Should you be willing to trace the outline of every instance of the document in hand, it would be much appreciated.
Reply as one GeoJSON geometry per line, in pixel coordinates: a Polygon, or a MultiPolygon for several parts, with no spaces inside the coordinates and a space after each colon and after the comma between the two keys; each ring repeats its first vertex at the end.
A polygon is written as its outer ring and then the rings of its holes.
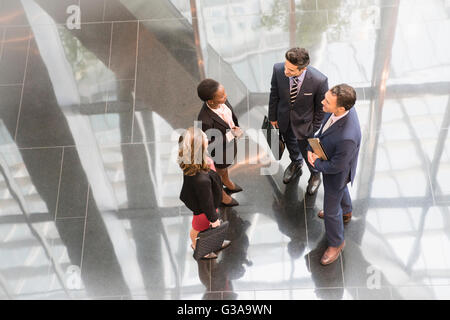
{"type": "Polygon", "coordinates": [[[320,139],[318,138],[309,138],[308,141],[314,152],[316,154],[323,160],[328,160],[328,158],[325,151],[320,142],[320,139]]]}

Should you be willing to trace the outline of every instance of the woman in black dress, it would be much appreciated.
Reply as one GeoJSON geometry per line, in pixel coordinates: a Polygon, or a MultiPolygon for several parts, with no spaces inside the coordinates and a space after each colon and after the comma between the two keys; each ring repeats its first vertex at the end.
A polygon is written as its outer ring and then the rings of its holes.
{"type": "Polygon", "coordinates": [[[239,204],[236,200],[231,197],[230,194],[242,191],[242,188],[229,179],[228,168],[233,162],[235,158],[237,149],[236,138],[242,134],[237,118],[233,111],[233,109],[227,99],[224,87],[218,82],[212,79],[206,79],[201,81],[197,88],[198,96],[204,103],[199,114],[198,119],[202,124],[202,130],[209,134],[208,130],[216,129],[222,139],[222,143],[219,142],[219,150],[210,147],[216,145],[214,135],[209,142],[210,149],[210,153],[213,158],[217,172],[220,176],[225,187],[222,193],[223,198],[222,205],[231,207],[239,204]]]}
{"type": "MultiPolygon", "coordinates": [[[[219,215],[217,210],[222,200],[222,184],[220,176],[214,170],[214,164],[208,156],[207,151],[208,141],[206,135],[201,129],[197,128],[191,127],[180,137],[179,142],[178,164],[183,171],[183,186],[180,194],[180,198],[193,213],[192,228],[190,231],[190,235],[192,242],[192,249],[195,249],[197,235],[201,231],[208,229],[210,225],[215,228],[220,225],[219,215]]],[[[217,257],[212,253],[207,258],[217,257]]]]}

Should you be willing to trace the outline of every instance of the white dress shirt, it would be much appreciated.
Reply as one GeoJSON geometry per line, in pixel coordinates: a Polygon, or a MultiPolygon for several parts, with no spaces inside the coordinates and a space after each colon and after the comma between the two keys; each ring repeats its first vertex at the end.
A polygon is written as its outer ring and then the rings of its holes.
{"type": "Polygon", "coordinates": [[[322,132],[322,133],[326,131],[329,127],[342,118],[346,116],[349,112],[349,110],[342,115],[340,116],[335,116],[334,113],[333,113],[325,124],[323,129],[322,132]]]}
{"type": "MultiPolygon", "coordinates": [[[[230,128],[234,128],[235,126],[232,116],[232,113],[230,109],[224,104],[219,105],[218,108],[214,109],[209,106],[208,103],[205,104],[215,113],[226,123],[228,124],[230,128]]],[[[226,136],[228,142],[232,141],[234,138],[232,131],[228,131],[225,136],[226,136]]]]}

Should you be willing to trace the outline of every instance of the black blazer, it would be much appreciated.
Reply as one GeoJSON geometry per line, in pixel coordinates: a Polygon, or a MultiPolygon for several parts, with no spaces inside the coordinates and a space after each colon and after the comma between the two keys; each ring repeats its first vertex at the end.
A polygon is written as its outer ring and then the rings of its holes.
{"type": "Polygon", "coordinates": [[[212,222],[216,221],[220,217],[216,211],[222,201],[222,182],[220,177],[214,170],[209,170],[208,172],[202,171],[193,176],[183,175],[183,184],[180,195],[180,200],[196,215],[203,213],[207,216],[208,220],[212,222]]]}
{"type": "Polygon", "coordinates": [[[278,63],[274,65],[270,91],[269,108],[269,121],[278,121],[278,125],[282,133],[286,132],[290,123],[296,137],[300,140],[311,137],[320,127],[324,114],[321,102],[324,98],[325,94],[328,90],[328,78],[312,66],[307,66],[306,73],[301,87],[292,108],[290,104],[290,87],[289,78],[284,73],[284,63],[278,63]]]}
{"type": "MultiPolygon", "coordinates": [[[[204,103],[198,116],[198,121],[202,121],[202,130],[207,134],[209,142],[210,147],[208,150],[211,156],[214,160],[215,166],[220,169],[228,167],[232,164],[237,152],[236,138],[229,142],[227,142],[226,135],[227,131],[231,129],[228,124],[224,121],[204,103]],[[210,129],[218,129],[222,134],[223,143],[221,152],[222,150],[223,157],[221,163],[218,163],[218,159],[215,158],[215,151],[211,145],[214,142],[215,138],[206,132],[210,129]]],[[[231,105],[227,100],[224,104],[232,111],[232,118],[235,126],[239,126],[238,120],[235,114],[231,105]]]]}

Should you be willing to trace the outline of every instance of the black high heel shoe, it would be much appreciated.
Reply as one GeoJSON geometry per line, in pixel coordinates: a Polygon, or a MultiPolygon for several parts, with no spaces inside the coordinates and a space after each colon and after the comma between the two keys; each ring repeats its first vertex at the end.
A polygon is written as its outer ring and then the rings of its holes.
{"type": "Polygon", "coordinates": [[[235,189],[230,189],[226,187],[225,186],[224,190],[227,194],[231,194],[243,191],[243,190],[240,186],[235,183],[235,189]]]}
{"type": "Polygon", "coordinates": [[[231,202],[227,204],[222,202],[221,205],[221,206],[225,207],[229,207],[238,206],[239,204],[239,202],[233,198],[232,197],[232,201],[231,202]]]}

